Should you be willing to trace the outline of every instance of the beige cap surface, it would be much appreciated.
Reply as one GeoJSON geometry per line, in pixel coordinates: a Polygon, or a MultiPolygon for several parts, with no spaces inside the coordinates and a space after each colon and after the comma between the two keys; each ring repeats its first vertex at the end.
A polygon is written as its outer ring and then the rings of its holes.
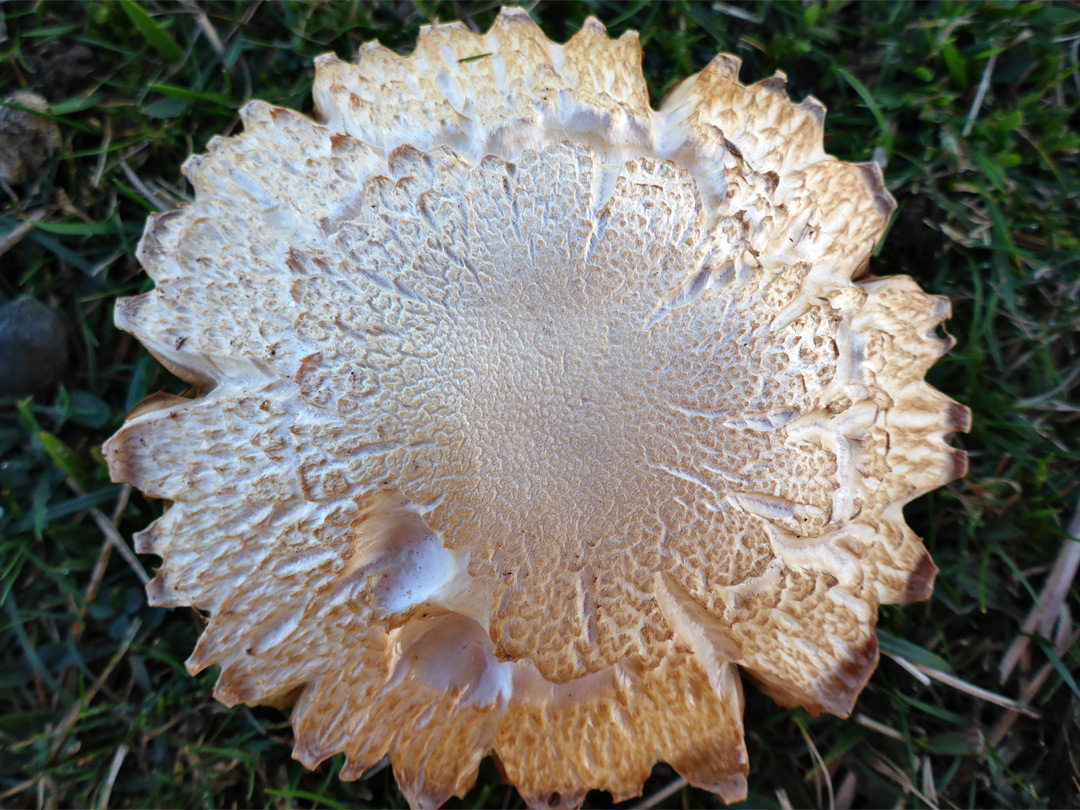
{"type": "Polygon", "coordinates": [[[950,306],[904,277],[857,281],[894,207],[876,166],[841,163],[822,152],[823,107],[812,99],[792,105],[778,76],[747,87],[737,81],[738,60],[722,54],[651,109],[634,32],[611,41],[593,19],[564,46],[550,42],[523,10],[506,9],[485,36],[456,24],[425,27],[411,57],[366,44],[355,65],[327,56],[316,61],[316,120],[256,101],[243,109],[244,134],[214,141],[183,168],[197,190],[196,203],[150,219],[138,254],[157,289],[117,303],[116,322],[201,393],[193,399],[159,398],[137,410],[105,447],[113,477],[172,504],[137,540],[138,550],[165,559],[148,591],[153,605],[192,605],[213,615],[187,667],[221,666],[215,696],[227,703],[294,705],[295,756],[309,766],[345,751],[344,778],[355,778],[386,754],[411,805],[434,806],[471,788],[481,759],[490,754],[531,806],[577,806],[591,788],[634,797],[658,760],[729,802],[745,797],[748,762],[743,740],[741,672],[781,704],[846,715],[877,662],[877,606],[929,597],[936,568],[901,514],[906,502],[963,474],[966,458],[946,440],[968,426],[968,411],[925,384],[923,374],[952,344],[937,332],[950,306]]]}

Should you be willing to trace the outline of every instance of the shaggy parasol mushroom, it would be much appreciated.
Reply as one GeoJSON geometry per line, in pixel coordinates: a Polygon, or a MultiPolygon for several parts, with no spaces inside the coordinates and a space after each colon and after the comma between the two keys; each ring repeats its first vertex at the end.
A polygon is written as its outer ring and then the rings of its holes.
{"type": "Polygon", "coordinates": [[[138,254],[157,289],[117,304],[117,322],[202,395],[157,398],[137,411],[106,447],[112,475],[172,504],[137,540],[138,550],[165,558],[148,591],[153,605],[190,605],[213,614],[187,668],[222,667],[214,695],[226,703],[292,705],[296,757],[310,767],[340,751],[350,780],[387,754],[411,805],[434,806],[472,786],[480,760],[490,753],[530,805],[577,805],[591,788],[634,797],[658,760],[729,802],[747,794],[740,671],[781,704],[846,715],[877,662],[877,606],[928,597],[936,569],[901,514],[904,503],[964,473],[965,457],[945,440],[968,425],[968,411],[928,386],[922,375],[951,345],[936,333],[950,306],[901,277],[856,282],[894,207],[876,166],[841,163],[822,152],[822,105],[787,100],[782,75],[743,87],[736,58],[721,55],[650,108],[636,33],[612,41],[592,18],[565,46],[551,43],[523,10],[506,9],[485,36],[454,23],[423,28],[416,51],[406,59],[370,42],[353,65],[327,55],[316,60],[316,120],[256,101],[243,110],[245,130],[184,164],[198,201],[150,220],[138,254]]]}

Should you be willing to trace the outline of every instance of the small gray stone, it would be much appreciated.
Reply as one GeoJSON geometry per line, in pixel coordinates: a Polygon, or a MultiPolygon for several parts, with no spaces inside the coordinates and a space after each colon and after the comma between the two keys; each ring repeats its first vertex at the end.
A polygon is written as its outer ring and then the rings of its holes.
{"type": "Polygon", "coordinates": [[[68,358],[66,331],[60,315],[46,305],[32,298],[21,298],[0,307],[0,396],[21,396],[42,392],[56,385],[66,369],[68,358]]]}

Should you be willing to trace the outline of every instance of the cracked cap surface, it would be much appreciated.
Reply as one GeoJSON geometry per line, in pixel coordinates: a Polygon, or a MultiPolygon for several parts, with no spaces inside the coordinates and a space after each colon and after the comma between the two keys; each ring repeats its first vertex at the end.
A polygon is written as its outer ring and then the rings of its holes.
{"type": "Polygon", "coordinates": [[[780,75],[747,87],[737,81],[738,60],[723,54],[650,108],[635,34],[611,40],[593,19],[564,46],[550,42],[522,10],[505,10],[485,36],[455,24],[425,28],[409,58],[370,43],[352,65],[328,56],[316,60],[316,120],[255,101],[242,111],[246,130],[184,164],[198,201],[149,220],[139,254],[156,290],[118,303],[116,319],[176,374],[203,390],[196,398],[159,397],[137,409],[105,448],[112,475],[172,504],[137,540],[138,550],[165,558],[148,592],[154,605],[192,605],[214,615],[187,667],[220,666],[219,700],[292,706],[297,758],[310,766],[345,751],[344,778],[355,778],[387,753],[412,806],[434,806],[471,788],[480,760],[490,753],[530,805],[578,805],[591,788],[624,799],[638,794],[655,761],[667,761],[691,782],[734,802],[747,791],[740,671],[781,704],[846,715],[877,662],[877,606],[929,597],[936,568],[901,514],[904,503],[964,473],[965,457],[946,440],[968,424],[968,411],[925,384],[923,374],[952,344],[936,333],[950,306],[903,277],[856,281],[895,207],[875,166],[841,163],[822,152],[822,105],[788,101],[780,75]]]}

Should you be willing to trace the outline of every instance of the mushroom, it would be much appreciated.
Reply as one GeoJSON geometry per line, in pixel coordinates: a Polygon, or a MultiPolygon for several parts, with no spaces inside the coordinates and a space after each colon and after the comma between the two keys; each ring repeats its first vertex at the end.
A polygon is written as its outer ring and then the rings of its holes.
{"type": "Polygon", "coordinates": [[[150,218],[138,254],[156,289],[118,302],[115,321],[200,393],[193,398],[161,397],[143,406],[105,446],[112,477],[171,503],[161,519],[136,536],[137,550],[165,558],[147,592],[152,605],[191,605],[213,616],[186,666],[193,673],[217,664],[220,701],[292,707],[296,758],[309,767],[344,751],[343,779],[355,779],[386,754],[412,807],[435,806],[468,790],[488,754],[531,806],[577,806],[591,788],[634,797],[658,760],[729,803],[747,795],[740,672],[782,705],[846,716],[877,662],[877,606],[928,598],[937,569],[902,515],[903,504],[965,473],[965,455],[946,440],[969,425],[968,411],[922,381],[952,341],[937,334],[950,305],[903,277],[858,280],[895,206],[876,165],[843,163],[822,152],[822,104],[787,100],[782,74],[744,87],[735,57],[721,55],[650,108],[636,33],[611,40],[593,18],[565,46],[550,42],[522,9],[505,9],[485,36],[457,24],[426,26],[409,58],[369,42],[353,65],[329,55],[316,59],[315,119],[257,101],[242,109],[245,130],[185,162],[197,202],[150,218]]]}

